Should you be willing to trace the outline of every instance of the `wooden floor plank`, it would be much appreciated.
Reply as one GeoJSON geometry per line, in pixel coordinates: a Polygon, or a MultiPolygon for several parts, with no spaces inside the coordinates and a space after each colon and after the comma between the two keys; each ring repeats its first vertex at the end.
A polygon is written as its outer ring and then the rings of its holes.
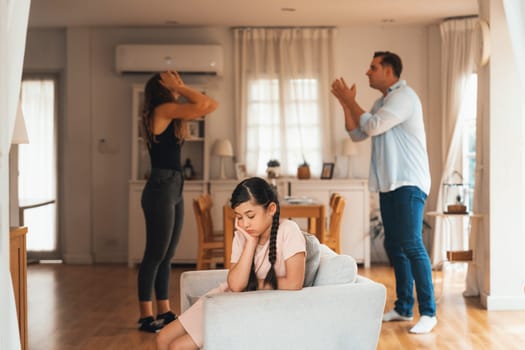
{"type": "MultiPolygon", "coordinates": [[[[155,350],[155,335],[137,331],[136,326],[138,315],[136,283],[137,279],[137,269],[121,265],[85,265],[35,264],[28,267],[28,309],[29,349],[34,350],[96,350],[100,349],[121,350],[137,349],[155,350]]],[[[465,298],[461,295],[464,288],[465,271],[454,269],[443,274],[439,272],[434,272],[434,283],[444,288],[437,308],[438,324],[432,334],[418,335],[409,334],[408,330],[418,318],[417,305],[414,311],[415,317],[413,322],[392,322],[383,324],[378,349],[382,350],[401,349],[522,349],[525,342],[525,311],[508,311],[488,312],[480,306],[479,298],[465,298]]],[[[395,300],[395,279],[390,266],[374,265],[367,269],[359,267],[359,273],[385,285],[388,289],[386,310],[391,308],[395,300]]],[[[178,314],[180,309],[178,292],[180,273],[193,268],[184,266],[172,268],[172,291],[171,300],[174,311],[178,314]]]]}

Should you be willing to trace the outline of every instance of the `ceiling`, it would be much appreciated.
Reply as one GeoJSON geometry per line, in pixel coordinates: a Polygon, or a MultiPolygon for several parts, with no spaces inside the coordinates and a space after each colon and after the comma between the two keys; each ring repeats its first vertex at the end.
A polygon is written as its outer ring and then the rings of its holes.
{"type": "Polygon", "coordinates": [[[448,17],[474,15],[478,13],[478,0],[472,0],[184,0],[31,0],[29,27],[114,26],[292,26],[347,26],[363,24],[408,24],[437,23],[448,17]]]}

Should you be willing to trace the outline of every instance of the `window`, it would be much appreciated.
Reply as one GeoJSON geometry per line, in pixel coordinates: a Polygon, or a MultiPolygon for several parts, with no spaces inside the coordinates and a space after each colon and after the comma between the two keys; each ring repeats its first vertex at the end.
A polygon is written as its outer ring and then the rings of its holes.
{"type": "Polygon", "coordinates": [[[299,79],[291,79],[283,81],[276,78],[250,80],[248,87],[247,126],[247,167],[259,175],[265,174],[267,161],[271,159],[277,159],[281,163],[281,175],[296,175],[298,166],[306,160],[310,165],[313,173],[320,173],[322,163],[321,130],[321,115],[319,103],[319,83],[317,79],[304,77],[299,79]]]}
{"type": "Polygon", "coordinates": [[[56,258],[58,249],[56,201],[57,194],[56,119],[56,78],[38,77],[23,79],[21,90],[21,101],[29,139],[29,145],[23,145],[19,148],[18,157],[19,176],[18,183],[20,218],[21,224],[28,227],[30,234],[27,235],[27,248],[34,258],[56,258]]]}
{"type": "Polygon", "coordinates": [[[331,106],[330,84],[333,79],[335,69],[333,60],[336,29],[332,27],[320,28],[238,28],[234,29],[234,57],[236,73],[236,99],[239,105],[236,115],[236,131],[239,135],[239,160],[245,163],[248,174],[264,175],[268,161],[275,159],[280,162],[280,174],[296,176],[298,166],[305,161],[309,163],[311,172],[316,176],[320,174],[324,156],[331,157],[333,152],[333,146],[331,122],[331,106]]]}
{"type": "Polygon", "coordinates": [[[476,153],[476,131],[477,109],[477,74],[472,74],[468,79],[465,93],[462,105],[460,111],[460,116],[462,119],[463,125],[462,129],[463,133],[462,160],[462,172],[464,181],[468,186],[468,202],[467,206],[472,210],[472,203],[475,183],[476,153]]]}

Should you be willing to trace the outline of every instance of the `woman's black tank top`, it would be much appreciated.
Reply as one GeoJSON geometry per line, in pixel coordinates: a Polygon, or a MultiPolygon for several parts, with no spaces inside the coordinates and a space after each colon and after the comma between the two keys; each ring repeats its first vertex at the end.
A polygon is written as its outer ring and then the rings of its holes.
{"type": "Polygon", "coordinates": [[[166,129],[160,134],[155,136],[155,139],[151,139],[150,142],[149,152],[151,161],[151,167],[154,168],[173,169],[181,171],[182,170],[181,161],[181,145],[178,138],[174,134],[174,121],[171,121],[166,129]]]}

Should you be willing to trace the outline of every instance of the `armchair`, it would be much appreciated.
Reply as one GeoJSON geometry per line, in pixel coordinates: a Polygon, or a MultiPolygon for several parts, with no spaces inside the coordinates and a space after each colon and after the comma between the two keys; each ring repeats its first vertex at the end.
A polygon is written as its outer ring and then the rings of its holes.
{"type": "MultiPolygon", "coordinates": [[[[386,290],[384,286],[358,275],[356,262],[352,257],[345,255],[338,255],[325,246],[321,244],[321,256],[313,286],[304,288],[299,291],[261,291],[207,295],[204,302],[204,350],[227,349],[257,350],[270,349],[306,349],[317,350],[321,349],[342,350],[354,349],[358,350],[376,349],[379,336],[386,297],[386,290]]],[[[185,271],[181,276],[181,311],[185,310],[199,297],[226,280],[227,270],[185,271]]]]}

